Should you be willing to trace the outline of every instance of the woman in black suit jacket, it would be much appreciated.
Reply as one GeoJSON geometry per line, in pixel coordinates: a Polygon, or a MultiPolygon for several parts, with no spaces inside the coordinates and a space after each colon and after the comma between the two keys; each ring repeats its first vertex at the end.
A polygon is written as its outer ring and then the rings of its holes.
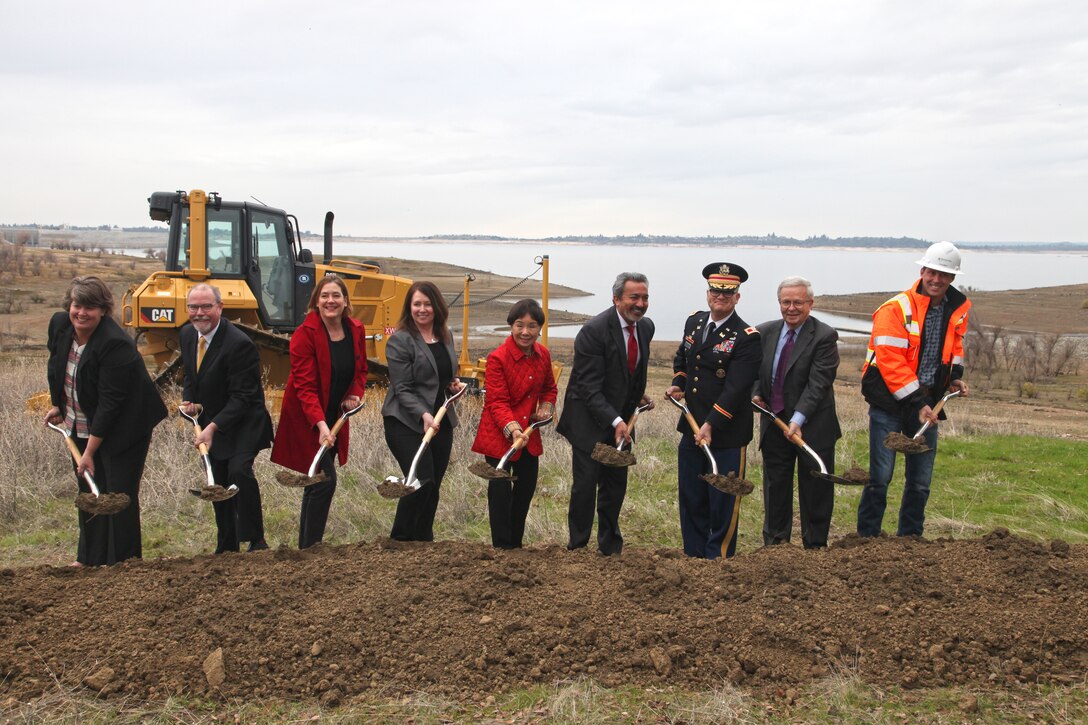
{"type": "Polygon", "coordinates": [[[47,375],[52,403],[45,420],[68,429],[83,457],[75,465],[77,484],[81,491],[89,491],[81,475],[89,470],[102,492],[127,494],[132,501],[128,507],[113,516],[92,516],[79,511],[78,565],[111,565],[129,558],[141,558],[139,487],[153,428],[166,417],[166,409],[132,340],[111,317],[114,302],[108,287],[96,276],[75,277],[62,301],[66,312],[57,312],[49,323],[47,375]]]}
{"type": "Polygon", "coordinates": [[[416,473],[422,485],[419,490],[399,500],[390,538],[409,541],[434,541],[433,525],[439,499],[439,490],[452,450],[452,430],[457,424],[457,416],[451,406],[442,425],[436,426],[433,418],[443,404],[447,391],[456,392],[462,385],[456,377],[457,360],[451,334],[447,325],[448,309],[440,291],[433,283],[416,281],[409,289],[395,333],[387,341],[386,352],[389,374],[389,387],[382,409],[386,442],[406,476],[427,428],[436,428],[437,432],[420,459],[416,473]]]}

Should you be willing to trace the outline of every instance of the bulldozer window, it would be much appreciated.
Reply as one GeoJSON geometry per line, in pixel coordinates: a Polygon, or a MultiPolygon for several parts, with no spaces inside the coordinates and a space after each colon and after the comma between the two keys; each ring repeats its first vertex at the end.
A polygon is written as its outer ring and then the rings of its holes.
{"type": "Polygon", "coordinates": [[[260,274],[260,299],[271,325],[288,325],[293,323],[294,314],[293,261],[283,218],[255,211],[251,215],[251,236],[255,261],[260,274]]]}
{"type": "Polygon", "coordinates": [[[226,275],[241,274],[242,270],[240,237],[241,233],[237,218],[237,213],[233,212],[232,219],[222,219],[208,218],[208,266],[212,272],[226,275]]]}
{"type": "MultiPolygon", "coordinates": [[[[243,228],[240,211],[227,209],[215,210],[210,207],[206,211],[206,262],[209,269],[217,276],[241,275],[245,272],[241,257],[243,228]]],[[[187,269],[190,265],[189,249],[190,245],[190,232],[188,218],[184,215],[180,233],[180,242],[177,246],[177,259],[168,260],[167,269],[187,269]]]]}

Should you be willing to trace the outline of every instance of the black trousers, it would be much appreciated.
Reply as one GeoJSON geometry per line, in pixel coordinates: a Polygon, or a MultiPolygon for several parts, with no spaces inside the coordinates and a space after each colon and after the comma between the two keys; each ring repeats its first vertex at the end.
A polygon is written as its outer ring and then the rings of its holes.
{"type": "MultiPolygon", "coordinates": [[[[539,458],[523,451],[521,457],[510,466],[517,480],[503,479],[494,479],[489,481],[488,490],[488,508],[492,543],[494,547],[503,549],[522,548],[526,519],[537,484],[539,467],[539,458]]],[[[484,456],[487,463],[493,467],[497,466],[500,459],[484,456]]]]}
{"type": "MultiPolygon", "coordinates": [[[[763,530],[763,541],[766,546],[790,541],[793,522],[793,479],[796,466],[799,509],[803,547],[807,549],[826,547],[834,504],[834,483],[811,476],[811,470],[819,470],[818,464],[803,450],[792,444],[776,429],[768,431],[762,442],[763,464],[763,493],[765,512],[763,530]]],[[[815,450],[828,468],[829,473],[834,473],[834,444],[829,447],[815,450]]]]}
{"type": "Polygon", "coordinates": [[[304,549],[322,541],[333,496],[337,485],[336,462],[337,451],[333,449],[325,453],[320,463],[320,469],[325,475],[325,481],[304,487],[301,507],[298,545],[300,549],[304,549]]]}
{"type": "MultiPolygon", "coordinates": [[[[440,425],[439,431],[431,440],[420,458],[415,475],[423,485],[418,491],[399,499],[390,537],[394,539],[408,541],[434,541],[433,526],[439,500],[440,486],[448,466],[453,444],[453,429],[448,423],[440,425]]],[[[385,416],[383,420],[386,443],[406,477],[424,434],[416,432],[395,418],[385,416]]]]}
{"type": "Polygon", "coordinates": [[[618,520],[626,492],[628,472],[627,467],[612,467],[603,465],[592,459],[590,452],[572,447],[572,487],[568,511],[569,549],[575,549],[587,546],[592,529],[595,507],[598,521],[597,541],[600,552],[606,555],[621,554],[623,542],[618,520]]]}
{"type": "MultiPolygon", "coordinates": [[[[77,561],[88,566],[112,565],[130,558],[142,558],[139,489],[151,437],[149,435],[124,451],[110,455],[98,450],[94,457],[95,471],[92,475],[100,493],[123,493],[130,497],[130,505],[114,515],[91,515],[78,510],[79,539],[77,551],[77,561]]],[[[77,484],[80,492],[90,492],[89,488],[82,476],[77,476],[77,484]]],[[[81,453],[86,449],[87,439],[73,438],[81,453]]]]}
{"type": "Polygon", "coordinates": [[[215,482],[225,488],[232,484],[238,486],[238,494],[225,501],[213,502],[217,527],[217,543],[215,554],[239,550],[239,541],[251,542],[264,540],[262,503],[259,485],[253,473],[253,464],[257,451],[236,454],[226,459],[210,458],[215,482]]]}

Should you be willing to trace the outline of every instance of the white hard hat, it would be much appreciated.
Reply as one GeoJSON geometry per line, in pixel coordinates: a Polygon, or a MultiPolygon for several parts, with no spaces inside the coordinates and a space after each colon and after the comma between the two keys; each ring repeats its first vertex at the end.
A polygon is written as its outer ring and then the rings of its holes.
{"type": "Polygon", "coordinates": [[[958,249],[951,242],[937,242],[929,247],[922,259],[915,263],[927,268],[952,274],[959,274],[961,270],[961,255],[958,249]]]}

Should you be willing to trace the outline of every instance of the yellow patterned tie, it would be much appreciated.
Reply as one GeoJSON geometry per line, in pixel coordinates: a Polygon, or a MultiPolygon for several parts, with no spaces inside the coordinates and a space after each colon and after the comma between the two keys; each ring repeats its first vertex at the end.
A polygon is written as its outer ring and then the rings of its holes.
{"type": "Polygon", "coordinates": [[[206,338],[200,336],[199,338],[196,362],[196,371],[199,371],[206,352],[207,346],[206,338]]]}

